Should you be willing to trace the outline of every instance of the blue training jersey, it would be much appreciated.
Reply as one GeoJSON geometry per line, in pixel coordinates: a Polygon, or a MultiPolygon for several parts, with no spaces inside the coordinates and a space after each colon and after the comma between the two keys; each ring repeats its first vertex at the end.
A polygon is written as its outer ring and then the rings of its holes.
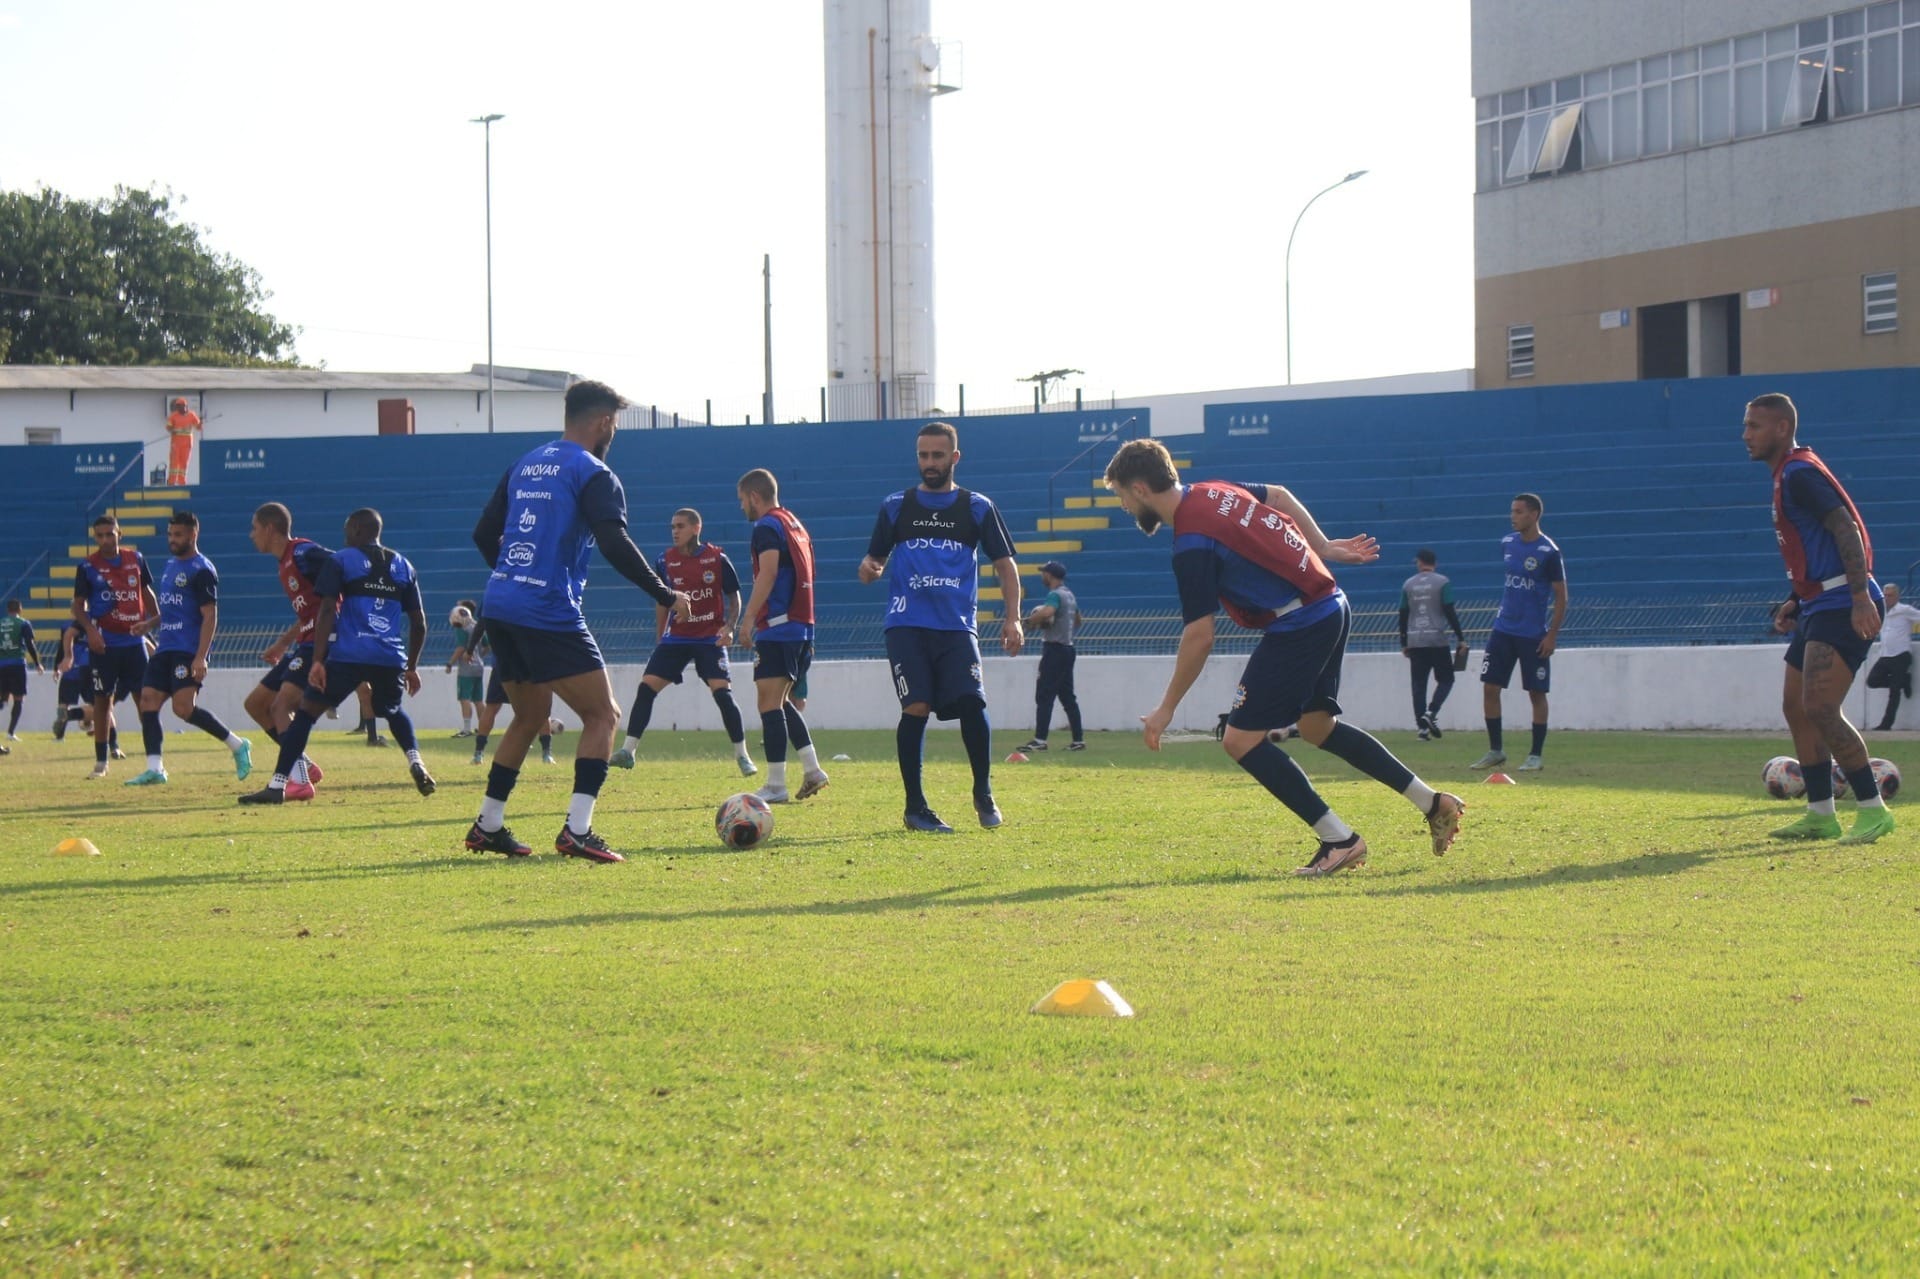
{"type": "MultiPolygon", "coordinates": [[[[760,557],[767,550],[777,550],[779,558],[774,584],[764,606],[764,617],[783,618],[789,611],[795,594],[795,571],[786,528],[777,515],[770,513],[761,517],[751,528],[750,557],[756,578],[760,570],[760,557]]],[[[755,641],[793,642],[813,640],[816,626],[810,622],[786,620],[753,632],[755,641]]],[[[749,619],[751,625],[758,619],[749,619]]]]}
{"type": "Polygon", "coordinates": [[[1523,539],[1517,531],[1503,537],[1504,587],[1492,630],[1523,638],[1537,639],[1546,635],[1554,596],[1553,584],[1565,581],[1564,565],[1560,550],[1552,540],[1543,534],[1531,540],[1523,539]]]}
{"type": "Polygon", "coordinates": [[[69,667],[70,674],[86,670],[90,665],[90,649],[85,631],[75,622],[65,622],[61,629],[63,637],[69,632],[73,634],[69,642],[71,659],[69,667]]]}
{"type": "Polygon", "coordinates": [[[623,487],[604,462],[579,444],[561,438],[528,452],[507,472],[494,496],[493,505],[504,505],[505,525],[494,569],[485,592],[482,611],[486,618],[548,630],[586,630],[582,601],[596,522],[613,518],[625,524],[627,509],[623,487]]]}
{"type": "Polygon", "coordinates": [[[336,552],[323,568],[315,585],[322,598],[338,598],[334,633],[330,636],[327,661],[379,666],[406,667],[408,652],[408,616],[422,608],[418,580],[412,565],[402,555],[377,545],[367,548],[349,547],[336,552]]]}
{"type": "Polygon", "coordinates": [[[990,561],[1014,556],[1011,537],[996,506],[985,496],[957,487],[945,492],[930,492],[920,488],[893,493],[882,504],[869,545],[868,555],[889,565],[889,599],[884,628],[908,627],[977,633],[978,555],[983,551],[990,561]]]}
{"type": "Polygon", "coordinates": [[[160,609],[160,626],[155,634],[156,652],[197,653],[203,625],[202,606],[218,602],[218,578],[214,565],[204,554],[196,553],[191,556],[170,558],[164,565],[155,586],[160,609]]]}
{"type": "MultiPolygon", "coordinates": [[[[1250,613],[1272,611],[1278,615],[1264,628],[1264,633],[1280,633],[1308,626],[1340,610],[1345,597],[1339,589],[1305,606],[1298,586],[1207,535],[1188,532],[1174,535],[1173,566],[1185,624],[1219,612],[1223,596],[1250,613]]],[[[1234,482],[1260,503],[1268,502],[1266,484],[1234,482]]]]}
{"type": "MultiPolygon", "coordinates": [[[[1781,492],[1781,512],[1795,527],[1805,554],[1808,577],[1818,581],[1840,580],[1800,606],[1802,616],[1828,611],[1850,611],[1852,606],[1851,589],[1845,580],[1845,566],[1831,532],[1825,526],[1823,518],[1835,509],[1846,509],[1847,503],[1820,469],[1804,461],[1789,460],[1782,469],[1781,492]]],[[[1869,574],[1868,593],[1877,605],[1884,602],[1878,581],[1869,574]]]]}

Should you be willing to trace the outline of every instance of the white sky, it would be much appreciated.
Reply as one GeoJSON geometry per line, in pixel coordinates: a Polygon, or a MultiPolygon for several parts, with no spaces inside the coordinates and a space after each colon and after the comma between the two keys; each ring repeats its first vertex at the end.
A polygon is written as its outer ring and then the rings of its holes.
{"type": "MultiPolygon", "coordinates": [[[[641,402],[756,416],[761,379],[761,254],[774,255],[776,382],[784,416],[813,415],[825,365],[822,20],[819,0],[637,0],[633,3],[312,3],[0,0],[0,184],[99,197],[118,184],[171,186],[212,245],[261,271],[274,315],[300,327],[299,357],[341,370],[458,370],[485,359],[482,129],[466,120],[493,110],[496,359],[602,377],[641,402]]],[[[1283,382],[1283,251],[1294,216],[1313,193],[1355,168],[1370,175],[1322,199],[1302,225],[1293,258],[1294,379],[1305,382],[1462,367],[1472,363],[1472,173],[1468,0],[1185,0],[933,0],[933,35],[964,46],[963,90],[934,104],[937,379],[966,383],[970,407],[1025,402],[1024,373],[1077,366],[1088,394],[1135,395],[1283,382]]]]}

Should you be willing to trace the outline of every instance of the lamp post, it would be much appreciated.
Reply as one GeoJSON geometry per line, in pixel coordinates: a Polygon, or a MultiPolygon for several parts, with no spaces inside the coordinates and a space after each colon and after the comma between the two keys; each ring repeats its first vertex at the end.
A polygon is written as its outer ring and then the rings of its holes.
{"type": "Polygon", "coordinates": [[[492,123],[503,118],[502,113],[490,113],[469,121],[483,124],[485,152],[486,270],[487,348],[487,429],[490,434],[494,432],[494,371],[493,316],[491,280],[491,194],[490,131],[492,123]]]}
{"type": "Polygon", "coordinates": [[[1291,347],[1290,262],[1294,237],[1305,214],[1318,199],[1332,191],[1367,174],[1369,170],[1359,170],[1350,173],[1335,183],[1319,192],[1308,201],[1297,216],[1288,240],[1285,258],[1284,275],[1286,342],[1286,371],[1287,385],[1292,386],[1291,347]]]}

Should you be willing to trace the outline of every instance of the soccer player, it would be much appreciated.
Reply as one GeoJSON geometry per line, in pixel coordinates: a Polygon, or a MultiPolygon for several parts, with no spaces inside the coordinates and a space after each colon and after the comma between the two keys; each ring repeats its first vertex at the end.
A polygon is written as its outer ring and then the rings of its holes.
{"type": "Polygon", "coordinates": [[[1551,660],[1566,613],[1568,596],[1563,558],[1557,545],[1539,529],[1544,503],[1535,493],[1517,494],[1510,505],[1511,532],[1503,538],[1504,587],[1480,670],[1488,749],[1471,767],[1484,770],[1504,763],[1501,696],[1518,664],[1522,686],[1530,698],[1532,714],[1531,746],[1518,771],[1539,771],[1543,766],[1542,756],[1547,734],[1551,660]]]}
{"type": "MultiPolygon", "coordinates": [[[[494,665],[489,672],[473,738],[474,748],[469,763],[476,766],[484,761],[484,753],[501,707],[508,705],[508,699],[498,666],[494,665]]],[[[476,604],[474,624],[469,633],[469,648],[456,655],[456,659],[465,658],[479,660],[492,653],[487,640],[484,621],[476,604]]],[[[548,725],[542,727],[538,737],[544,764],[551,765],[556,762],[552,752],[552,735],[548,725]]]]}
{"type": "Polygon", "coordinates": [[[804,679],[811,663],[815,628],[815,565],[810,535],[795,515],[780,505],[776,478],[766,469],[754,469],[739,478],[737,492],[743,514],[752,524],[750,551],[753,567],[753,587],[741,617],[751,619],[753,630],[754,680],[768,766],[768,781],[756,793],[769,804],[809,799],[828,784],[829,776],[820,765],[804,717],[792,700],[793,689],[804,679]],[[790,794],[785,771],[789,743],[799,752],[803,766],[802,786],[790,794]]]}
{"type": "Polygon", "coordinates": [[[314,586],[321,600],[313,631],[313,651],[305,694],[281,740],[275,772],[267,787],[239,797],[241,805],[280,805],[317,720],[365,684],[371,689],[376,712],[385,719],[406,756],[417,791],[429,797],[437,786],[421,760],[413,725],[403,705],[403,695],[417,694],[421,684],[417,668],[428,630],[416,571],[405,557],[379,543],[383,524],[379,512],[363,507],[348,515],[344,528],[345,546],[322,565],[314,586]],[[408,625],[403,639],[399,624],[403,615],[408,625]]]}
{"type": "Polygon", "coordinates": [[[903,714],[896,728],[896,749],[905,791],[904,823],[909,830],[950,834],[953,829],[931,810],[922,788],[922,758],[929,715],[958,720],[973,776],[973,802],[981,827],[994,828],[1003,821],[991,789],[991,741],[977,632],[977,555],[983,550],[992,563],[1002,589],[1001,645],[1009,656],[1019,655],[1025,641],[1020,617],[1021,587],[1010,534],[991,500],[955,485],[953,474],[961,456],[954,427],[941,421],[923,425],[916,439],[916,461],[922,483],[889,496],[881,507],[858,577],[867,584],[889,571],[889,606],[884,626],[888,657],[903,714]]]}
{"type": "Polygon", "coordinates": [[[1105,482],[1148,536],[1167,523],[1174,529],[1173,565],[1185,623],[1172,676],[1159,705],[1142,718],[1146,746],[1157,751],[1180,701],[1202,672],[1215,641],[1215,611],[1221,607],[1240,625],[1263,633],[1245,667],[1222,740],[1227,754],[1319,835],[1319,849],[1297,875],[1327,875],[1363,865],[1369,852],[1365,840],[1330,810],[1299,766],[1270,738],[1271,729],[1297,721],[1300,736],[1404,796],[1427,818],[1434,854],[1444,854],[1457,834],[1465,805],[1457,796],[1431,789],[1369,734],[1341,721],[1337,697],[1351,610],[1325,563],[1364,564],[1379,558],[1371,536],[1328,539],[1302,504],[1284,486],[1211,481],[1184,487],[1164,445],[1146,438],[1123,444],[1106,469],[1105,482]]]}
{"type": "Polygon", "coordinates": [[[1866,525],[1849,495],[1817,455],[1797,442],[1797,409],[1786,394],[1763,394],[1746,405],[1742,435],[1750,457],[1771,467],[1773,522],[1793,594],[1775,612],[1775,630],[1792,636],[1785,657],[1783,709],[1806,784],[1808,811],[1800,820],[1770,833],[1780,839],[1837,839],[1846,844],[1867,844],[1894,830],[1894,816],[1883,802],[1862,736],[1844,715],[1842,704],[1881,624],[1883,595],[1872,575],[1872,544],[1866,525]],[[1855,796],[1858,812],[1853,829],[1843,835],[1834,807],[1831,760],[1842,771],[1855,796]]]}
{"type": "Polygon", "coordinates": [[[148,652],[142,637],[149,628],[147,618],[159,616],[159,606],[148,565],[139,551],[120,545],[118,520],[109,513],[95,518],[91,530],[97,548],[76,570],[72,610],[75,622],[85,631],[90,654],[96,762],[91,779],[104,779],[108,774],[109,729],[113,703],[133,695],[143,684],[148,652]]]}
{"type": "Polygon", "coordinates": [[[1025,625],[1040,627],[1043,644],[1036,680],[1036,731],[1020,749],[1030,752],[1047,750],[1051,716],[1056,698],[1067,716],[1071,736],[1068,751],[1085,751],[1083,723],[1073,684],[1073,672],[1076,659],[1074,637],[1083,621],[1074,592],[1065,585],[1066,567],[1057,560],[1042,565],[1040,572],[1048,593],[1026,616],[1025,625]]]}
{"type": "MultiPolygon", "coordinates": [[[[87,665],[88,651],[84,634],[73,621],[62,624],[57,644],[56,669],[59,679],[56,696],[56,710],[53,723],[53,733],[56,741],[63,741],[69,724],[75,722],[82,723],[84,732],[91,733],[90,678],[87,665]]],[[[117,731],[110,736],[110,744],[117,747],[117,731]]]]}
{"type": "Polygon", "coordinates": [[[199,520],[191,511],[177,510],[169,517],[167,538],[171,557],[163,566],[157,586],[158,612],[156,650],[147,665],[138,705],[146,753],[146,769],[124,784],[131,786],[165,785],[169,779],[164,764],[164,733],[159,716],[162,706],[170,703],[175,715],[223,743],[232,752],[237,778],[244,781],[251,772],[251,746],[206,709],[197,706],[197,695],[205,680],[208,654],[218,625],[218,578],[214,563],[198,550],[199,520]]]}
{"type": "Polygon", "coordinates": [[[671,516],[672,545],[655,560],[656,573],[674,590],[689,595],[694,613],[689,622],[675,624],[669,609],[656,604],[656,646],[648,661],[631,710],[625,742],[611,757],[610,765],[631,770],[657,695],[670,683],[679,684],[689,662],[709,688],[735,752],[738,769],[744,777],[759,772],[748,752],[742,718],[731,691],[728,653],[741,613],[740,583],[733,564],[719,546],[701,541],[702,520],[698,511],[683,507],[671,516]]]}
{"type": "Polygon", "coordinates": [[[31,623],[23,617],[21,601],[17,598],[9,598],[6,603],[5,616],[0,618],[0,701],[11,699],[7,736],[8,741],[18,740],[17,728],[27,690],[26,661],[30,658],[37,673],[45,670],[37,648],[31,623]]]}
{"type": "Polygon", "coordinates": [[[456,697],[461,710],[462,728],[453,735],[457,740],[474,736],[473,722],[482,701],[487,669],[475,636],[478,602],[473,600],[460,600],[456,606],[452,627],[454,634],[455,648],[445,668],[447,674],[459,670],[456,679],[456,697]]]}
{"type": "MultiPolygon", "coordinates": [[[[314,633],[322,602],[316,581],[333,554],[327,547],[291,533],[291,512],[282,502],[267,502],[255,510],[248,535],[256,550],[276,558],[276,575],[295,617],[293,623],[260,655],[271,667],[246,697],[243,707],[277,745],[307,691],[307,677],[313,663],[314,633]]],[[[300,801],[313,798],[313,786],[324,776],[318,766],[304,754],[296,764],[286,787],[286,799],[300,801]]]]}
{"type": "Polygon", "coordinates": [[[567,388],[562,436],[527,453],[504,474],[474,528],[474,542],[493,570],[482,603],[485,631],[514,716],[495,753],[480,814],[466,836],[466,848],[524,857],[532,852],[504,827],[505,808],[535,733],[547,731],[554,696],[573,708],[581,720],[571,800],[554,848],[563,855],[604,863],[624,861],[591,827],[596,798],[605,781],[618,712],[603,657],[584,619],[582,600],[590,558],[595,545],[611,566],[683,621],[691,618],[691,601],[662,582],[628,534],[625,491],[605,461],[625,401],[607,384],[584,380],[567,388]]]}
{"type": "Polygon", "coordinates": [[[1429,548],[1416,552],[1416,573],[1404,582],[1398,616],[1398,632],[1402,653],[1410,662],[1414,720],[1420,741],[1442,738],[1437,717],[1455,682],[1453,655],[1447,643],[1448,627],[1464,662],[1465,637],[1453,601],[1450,580],[1437,572],[1437,555],[1429,548]],[[1434,682],[1431,702],[1426,695],[1429,674],[1434,682]]]}

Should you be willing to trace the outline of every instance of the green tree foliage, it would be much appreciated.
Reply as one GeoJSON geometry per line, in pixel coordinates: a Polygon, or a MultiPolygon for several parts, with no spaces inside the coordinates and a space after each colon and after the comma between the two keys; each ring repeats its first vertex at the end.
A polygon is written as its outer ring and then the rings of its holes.
{"type": "Polygon", "coordinates": [[[256,270],[203,244],[199,228],[178,219],[171,193],[117,187],[112,199],[76,200],[53,191],[0,192],[0,363],[140,364],[177,363],[293,367],[295,331],[261,309],[269,296],[256,270]]]}

